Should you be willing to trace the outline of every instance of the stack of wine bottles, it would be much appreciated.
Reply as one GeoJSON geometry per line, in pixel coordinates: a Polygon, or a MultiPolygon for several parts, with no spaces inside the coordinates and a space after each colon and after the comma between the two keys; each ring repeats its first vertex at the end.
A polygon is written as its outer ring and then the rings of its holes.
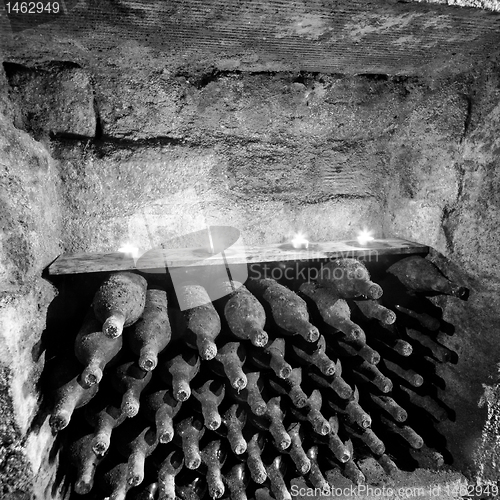
{"type": "Polygon", "coordinates": [[[74,354],[55,361],[51,375],[54,401],[50,424],[54,432],[64,431],[71,443],[65,451],[74,468],[73,492],[93,498],[140,499],[257,498],[290,499],[290,482],[301,475],[311,487],[327,488],[334,469],[358,485],[366,480],[359,460],[371,456],[388,475],[418,466],[438,467],[444,464],[446,443],[433,424],[449,418],[450,411],[437,396],[444,383],[437,373],[437,364],[454,361],[455,353],[439,342],[444,323],[439,309],[426,296],[441,293],[466,299],[468,290],[452,283],[427,259],[412,255],[389,266],[379,284],[372,282],[365,266],[357,259],[336,259],[322,266],[317,281],[300,284],[297,293],[268,277],[224,284],[228,294],[212,303],[204,287],[187,283],[174,291],[188,307],[184,312],[169,306],[166,290],[149,288],[146,279],[137,273],[113,273],[99,287],[74,343],[74,354]]]}

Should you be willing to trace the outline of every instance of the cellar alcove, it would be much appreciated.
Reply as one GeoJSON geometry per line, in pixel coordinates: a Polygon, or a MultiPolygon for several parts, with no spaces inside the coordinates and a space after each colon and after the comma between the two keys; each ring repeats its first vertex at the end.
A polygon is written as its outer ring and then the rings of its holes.
{"type": "MultiPolygon", "coordinates": [[[[498,484],[499,440],[498,326],[500,321],[498,245],[500,124],[499,12],[495,1],[317,1],[288,3],[279,1],[113,1],[67,1],[57,17],[11,13],[0,16],[0,138],[2,246],[0,252],[0,494],[7,500],[62,500],[59,440],[50,431],[44,373],[56,350],[68,347],[78,327],[69,316],[83,314],[85,284],[48,276],[47,269],[58,256],[70,252],[115,252],[129,243],[144,250],[207,225],[228,224],[239,229],[248,246],[286,243],[300,231],[313,243],[353,239],[365,228],[379,238],[403,238],[431,247],[429,257],[448,277],[472,290],[468,301],[434,297],[455,334],[442,337],[458,361],[441,367],[446,387],[438,392],[444,403],[454,411],[453,420],[439,427],[454,462],[442,472],[422,469],[400,479],[403,486],[434,485],[467,481],[471,484],[498,484]]],[[[98,284],[89,282],[87,294],[98,284]]]]}

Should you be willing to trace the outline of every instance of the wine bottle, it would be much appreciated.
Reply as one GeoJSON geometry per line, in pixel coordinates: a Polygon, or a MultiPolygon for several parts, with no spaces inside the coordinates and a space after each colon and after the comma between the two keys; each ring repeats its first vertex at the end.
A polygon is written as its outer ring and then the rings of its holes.
{"type": "Polygon", "coordinates": [[[169,343],[171,338],[171,329],[168,314],[166,292],[162,290],[150,289],[146,291],[146,297],[144,311],[132,329],[126,334],[126,340],[132,351],[139,356],[138,364],[144,371],[151,371],[157,366],[159,353],[164,350],[169,343]]]}
{"type": "Polygon", "coordinates": [[[335,362],[330,359],[325,352],[326,346],[325,338],[321,335],[318,341],[313,348],[309,348],[309,346],[302,346],[302,348],[297,345],[292,345],[292,348],[295,354],[298,359],[316,367],[326,376],[333,376],[335,373],[335,362]]]}
{"type": "Polygon", "coordinates": [[[256,484],[263,484],[267,477],[267,472],[262,460],[262,454],[265,444],[265,440],[262,434],[255,433],[248,442],[247,449],[247,465],[249,469],[251,477],[256,484]]]}
{"type": "Polygon", "coordinates": [[[200,420],[192,416],[185,418],[178,423],[176,427],[176,432],[182,440],[182,450],[183,448],[185,466],[189,469],[197,469],[201,463],[201,458],[199,446],[200,440],[205,432],[205,428],[200,420]]]}
{"type": "Polygon", "coordinates": [[[246,358],[246,352],[243,346],[240,342],[226,342],[218,351],[215,359],[222,364],[225,373],[232,387],[239,391],[243,389],[247,386],[247,378],[243,370],[243,365],[246,358]]]}
{"type": "Polygon", "coordinates": [[[439,319],[432,316],[426,313],[418,313],[410,309],[398,304],[394,306],[398,312],[402,313],[398,317],[402,323],[408,326],[413,326],[415,323],[423,328],[432,332],[436,332],[440,329],[441,325],[441,321],[439,319]]]}
{"type": "Polygon", "coordinates": [[[73,358],[69,357],[62,360],[57,360],[57,364],[51,375],[51,381],[54,405],[49,422],[49,424],[53,432],[57,432],[65,428],[69,423],[74,410],[83,406],[89,402],[97,393],[99,385],[95,384],[89,387],[84,387],[80,381],[80,366],[73,358]]]}
{"type": "Polygon", "coordinates": [[[231,449],[235,455],[242,455],[247,449],[247,443],[243,436],[242,431],[246,423],[247,415],[244,409],[239,404],[232,404],[224,413],[224,423],[227,429],[227,436],[231,449]]]}
{"type": "Polygon", "coordinates": [[[345,428],[347,432],[364,443],[370,450],[374,455],[379,456],[383,455],[385,452],[385,445],[381,439],[374,433],[372,429],[368,428],[363,430],[364,431],[359,431],[352,426],[345,423],[345,428]]]}
{"type": "Polygon", "coordinates": [[[102,478],[103,488],[106,494],[106,498],[110,500],[126,500],[127,493],[132,486],[128,481],[128,463],[119,463],[105,473],[102,478]]]}
{"type": "Polygon", "coordinates": [[[198,374],[200,366],[200,358],[195,351],[185,349],[183,352],[166,361],[162,367],[162,377],[167,384],[171,385],[175,399],[181,402],[186,401],[191,395],[190,381],[198,374]]]}
{"type": "Polygon", "coordinates": [[[161,463],[158,474],[159,496],[158,500],[176,500],[175,483],[175,478],[182,469],[184,464],[184,460],[181,451],[168,446],[166,455],[161,463]]]}
{"type": "Polygon", "coordinates": [[[350,459],[343,464],[343,472],[345,476],[353,482],[353,483],[358,486],[366,483],[366,478],[363,473],[358,467],[354,461],[354,451],[352,442],[350,439],[346,442],[346,446],[350,453],[350,459]]]}
{"type": "Polygon", "coordinates": [[[282,400],[280,396],[270,398],[267,404],[267,410],[266,415],[270,422],[269,429],[270,434],[273,436],[275,444],[279,450],[285,450],[291,445],[291,439],[285,429],[283,423],[285,414],[282,408],[282,400]]]}
{"type": "Polygon", "coordinates": [[[261,376],[261,372],[257,371],[253,371],[251,372],[245,372],[247,379],[247,385],[243,390],[239,391],[231,387],[229,390],[233,399],[239,402],[245,403],[249,406],[251,411],[256,415],[261,416],[265,414],[267,410],[267,406],[266,403],[262,397],[261,393],[264,384],[261,376]]]}
{"type": "Polygon", "coordinates": [[[290,376],[286,379],[280,379],[276,377],[270,377],[268,380],[270,387],[276,391],[280,395],[287,395],[291,400],[293,405],[298,408],[304,408],[307,403],[307,396],[301,387],[302,379],[302,368],[293,368],[290,376]]]}
{"type": "Polygon", "coordinates": [[[330,417],[329,421],[330,431],[328,435],[328,447],[335,457],[340,463],[344,463],[348,461],[351,457],[351,452],[349,448],[343,442],[338,435],[339,429],[339,420],[337,415],[330,417]]]}
{"type": "Polygon", "coordinates": [[[325,478],[322,472],[318,463],[318,446],[312,446],[307,450],[306,455],[311,465],[309,473],[307,477],[315,489],[317,488],[321,491],[328,491],[330,487],[329,483],[325,478]]]}
{"type": "Polygon", "coordinates": [[[244,463],[239,463],[232,466],[226,474],[225,477],[227,486],[229,490],[231,500],[247,500],[246,487],[248,483],[248,479],[246,467],[244,463]]]}
{"type": "Polygon", "coordinates": [[[220,382],[210,378],[199,387],[193,390],[193,396],[198,400],[201,405],[205,428],[206,427],[211,430],[215,430],[219,428],[222,422],[221,417],[219,413],[218,408],[225,396],[225,386],[220,382]]]}
{"type": "Polygon", "coordinates": [[[370,299],[377,299],[381,297],[383,292],[381,287],[370,280],[370,276],[368,271],[362,262],[356,259],[348,258],[340,258],[329,262],[320,268],[320,275],[318,279],[318,283],[327,288],[333,288],[341,298],[354,298],[364,296],[370,299]]]}
{"type": "Polygon", "coordinates": [[[419,467],[423,469],[433,470],[435,471],[440,469],[445,463],[443,455],[439,452],[431,448],[424,444],[423,447],[417,450],[411,448],[409,451],[413,459],[417,462],[419,467]]]}
{"type": "Polygon", "coordinates": [[[126,362],[117,367],[114,373],[113,382],[115,389],[119,391],[122,395],[121,410],[129,417],[134,417],[138,413],[140,405],[139,399],[142,391],[151,380],[152,372],[147,372],[143,370],[134,362],[126,362]]]}
{"type": "Polygon", "coordinates": [[[345,401],[345,400],[329,398],[328,403],[331,407],[333,409],[338,413],[346,415],[349,420],[357,424],[362,428],[365,429],[370,427],[372,422],[370,415],[367,414],[359,404],[359,393],[357,387],[355,387],[352,395],[352,399],[345,401]]]}
{"type": "Polygon", "coordinates": [[[188,330],[195,335],[198,349],[200,356],[203,360],[210,360],[216,357],[217,351],[215,341],[221,330],[221,323],[220,318],[214,307],[206,290],[201,285],[186,285],[178,287],[177,294],[180,295],[179,302],[185,305],[184,315],[188,330]]]}
{"type": "Polygon", "coordinates": [[[145,304],[147,283],[145,279],[140,275],[128,272],[112,273],[100,286],[94,297],[92,306],[97,319],[103,323],[102,330],[108,336],[114,338],[121,335],[124,327],[130,326],[136,322],[143,312],[145,304]]]}
{"type": "Polygon", "coordinates": [[[375,366],[363,360],[363,361],[352,364],[352,377],[359,383],[367,383],[373,385],[383,393],[387,393],[391,391],[393,387],[393,382],[387,377],[375,366]]]}
{"type": "Polygon", "coordinates": [[[284,358],[285,348],[285,340],[282,338],[276,338],[268,343],[263,350],[256,351],[252,349],[250,352],[251,358],[254,364],[263,370],[271,368],[277,376],[283,379],[287,379],[292,374],[292,368],[290,364],[286,362],[284,358]]]}
{"type": "Polygon", "coordinates": [[[394,359],[398,357],[409,357],[413,352],[413,346],[408,342],[394,336],[386,336],[377,338],[375,335],[369,339],[370,345],[374,347],[381,355],[381,357],[394,359]]]}
{"type": "Polygon", "coordinates": [[[414,387],[419,387],[423,385],[424,381],[422,376],[411,369],[405,369],[397,364],[390,361],[386,359],[384,363],[385,368],[391,373],[393,377],[395,376],[404,382],[409,384],[414,387]]]}
{"type": "Polygon", "coordinates": [[[311,469],[311,462],[302,446],[302,441],[303,437],[301,431],[301,424],[298,422],[294,422],[287,427],[287,432],[291,439],[291,444],[289,450],[290,456],[298,471],[302,475],[307,474],[311,469]]]}
{"type": "Polygon", "coordinates": [[[81,384],[87,388],[100,382],[102,378],[104,368],[118,353],[122,346],[122,337],[111,338],[103,334],[101,323],[96,319],[92,309],[87,314],[75,340],[74,349],[76,358],[85,366],[80,378],[81,384]]]}
{"type": "Polygon", "coordinates": [[[161,389],[147,395],[144,399],[145,412],[149,419],[155,423],[156,432],[159,443],[168,443],[172,440],[174,435],[173,420],[181,408],[182,403],[175,399],[171,389],[161,389]]]}
{"type": "Polygon", "coordinates": [[[143,485],[140,491],[133,496],[133,500],[156,500],[159,489],[159,485],[156,481],[151,483],[143,485]]]}
{"type": "Polygon", "coordinates": [[[408,336],[415,342],[413,345],[418,347],[422,354],[427,354],[441,363],[452,362],[456,355],[453,351],[435,341],[431,338],[413,329],[408,328],[407,331],[408,336]]]}
{"type": "Polygon", "coordinates": [[[128,480],[131,485],[136,486],[142,483],[144,479],[145,463],[146,458],[154,451],[158,443],[154,429],[150,427],[146,427],[134,440],[129,443],[130,453],[128,460],[128,466],[129,470],[128,475],[128,480]]]}
{"type": "Polygon", "coordinates": [[[409,388],[400,385],[398,394],[405,394],[405,400],[418,407],[424,410],[438,423],[443,422],[448,419],[448,412],[442,407],[433,399],[427,395],[422,395],[417,393],[409,388]]]}
{"type": "Polygon", "coordinates": [[[408,417],[406,410],[399,405],[394,399],[388,396],[378,396],[373,394],[369,394],[371,400],[381,409],[392,417],[396,421],[400,423],[404,422],[408,417]]]}
{"type": "Polygon", "coordinates": [[[94,432],[91,445],[93,452],[98,456],[104,456],[108,450],[110,445],[111,435],[114,429],[124,422],[127,416],[121,409],[113,405],[108,405],[96,412],[94,412],[90,409],[86,413],[86,417],[89,422],[94,428],[94,432]]]}
{"type": "Polygon", "coordinates": [[[77,471],[76,480],[74,486],[75,493],[82,495],[89,493],[92,489],[94,484],[94,474],[96,468],[102,460],[102,457],[94,454],[92,448],[93,433],[83,436],[74,442],[72,444],[70,448],[70,459],[77,471]]]}
{"type": "Polygon", "coordinates": [[[270,483],[271,491],[274,496],[275,500],[292,500],[291,494],[288,490],[284,479],[284,475],[286,471],[286,466],[283,460],[281,455],[277,455],[266,467],[267,475],[270,483]]]}
{"type": "Polygon", "coordinates": [[[405,287],[414,292],[422,292],[420,293],[435,292],[445,294],[457,297],[463,300],[467,300],[469,294],[469,290],[454,283],[445,277],[435,265],[427,259],[414,255],[403,259],[397,262],[387,269],[387,272],[398,278],[405,287]]]}
{"type": "Polygon", "coordinates": [[[247,281],[247,287],[253,294],[267,302],[270,306],[273,318],[277,325],[288,332],[294,335],[299,335],[309,342],[316,342],[319,337],[319,332],[317,328],[309,322],[309,315],[305,301],[296,294],[286,287],[269,278],[262,279],[251,279],[247,281]]]}
{"type": "Polygon", "coordinates": [[[332,347],[332,351],[334,351],[341,357],[345,358],[346,356],[349,357],[358,356],[367,362],[373,365],[377,365],[380,361],[380,354],[376,350],[372,349],[369,345],[365,344],[361,346],[354,347],[350,345],[340,341],[338,341],[337,348],[332,347]]]}
{"type": "Polygon", "coordinates": [[[383,416],[384,415],[380,415],[380,420],[383,425],[391,432],[400,435],[412,448],[418,449],[422,447],[424,443],[422,437],[415,432],[412,428],[406,425],[399,425],[383,416]]]}
{"type": "Polygon", "coordinates": [[[357,307],[364,316],[369,319],[376,319],[385,324],[393,324],[396,320],[396,314],[391,310],[385,307],[375,300],[371,300],[355,300],[354,302],[357,307]]]}
{"type": "Polygon", "coordinates": [[[377,459],[378,463],[380,464],[384,471],[388,476],[392,476],[396,475],[399,471],[399,469],[395,463],[387,454],[383,454],[382,456],[377,459]]]}
{"type": "Polygon", "coordinates": [[[246,287],[239,282],[233,281],[232,284],[226,283],[226,288],[229,298],[224,307],[224,314],[231,332],[237,337],[242,340],[250,340],[252,344],[258,347],[264,347],[268,342],[268,336],[264,329],[266,317],[264,308],[254,295],[252,295],[246,287]]]}
{"type": "Polygon", "coordinates": [[[201,458],[207,469],[206,478],[209,494],[211,498],[216,499],[221,498],[225,492],[225,487],[222,475],[221,470],[226,458],[226,453],[222,447],[220,440],[213,439],[201,451],[201,458]]]}
{"type": "Polygon", "coordinates": [[[311,424],[314,431],[315,432],[321,435],[327,435],[330,431],[330,427],[328,422],[321,413],[322,399],[321,393],[318,389],[314,389],[311,394],[307,401],[307,413],[306,418],[311,424]]]}
{"type": "Polygon", "coordinates": [[[359,325],[352,322],[350,318],[350,310],[347,302],[339,297],[334,290],[312,283],[305,283],[300,286],[300,291],[305,295],[314,301],[323,319],[326,323],[344,334],[346,340],[354,342],[365,342],[366,338],[365,334],[359,325]]]}
{"type": "Polygon", "coordinates": [[[336,367],[336,372],[334,377],[330,379],[326,379],[319,375],[311,371],[308,372],[308,378],[315,382],[315,383],[321,387],[332,389],[337,396],[341,398],[346,400],[350,399],[353,393],[352,389],[342,377],[341,375],[342,371],[340,360],[337,360],[336,367]]]}

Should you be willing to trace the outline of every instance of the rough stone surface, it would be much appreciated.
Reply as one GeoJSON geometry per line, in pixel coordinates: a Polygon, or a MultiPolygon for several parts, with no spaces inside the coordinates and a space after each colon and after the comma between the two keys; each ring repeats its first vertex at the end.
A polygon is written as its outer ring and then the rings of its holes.
{"type": "Polygon", "coordinates": [[[14,64],[4,64],[11,90],[11,98],[18,106],[19,113],[16,119],[16,126],[27,131],[37,138],[44,134],[80,136],[87,137],[94,137],[96,130],[96,117],[94,109],[94,99],[91,82],[88,73],[72,63],[54,63],[35,68],[27,68],[23,66],[14,64]]]}

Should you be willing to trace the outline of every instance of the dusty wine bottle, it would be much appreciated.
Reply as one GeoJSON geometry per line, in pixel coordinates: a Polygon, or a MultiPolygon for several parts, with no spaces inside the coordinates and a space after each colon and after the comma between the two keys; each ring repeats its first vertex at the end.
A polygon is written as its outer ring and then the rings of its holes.
{"type": "Polygon", "coordinates": [[[415,432],[412,428],[406,425],[399,425],[392,421],[381,415],[380,418],[381,423],[385,425],[390,431],[399,435],[413,448],[418,449],[422,447],[424,443],[422,437],[415,432]]]}
{"type": "Polygon", "coordinates": [[[92,306],[97,319],[103,323],[102,330],[108,336],[114,338],[120,336],[124,328],[133,324],[138,320],[144,309],[145,304],[147,283],[143,277],[137,274],[127,272],[113,273],[103,282],[94,297],[92,306]]]}
{"type": "Polygon", "coordinates": [[[438,451],[431,448],[424,444],[423,447],[417,450],[413,449],[409,450],[411,457],[417,462],[419,467],[423,469],[434,470],[439,470],[445,464],[445,460],[442,454],[438,451]]]}
{"type": "Polygon", "coordinates": [[[154,451],[158,443],[154,429],[150,427],[146,427],[136,438],[129,443],[130,454],[128,460],[128,481],[133,487],[141,484],[144,479],[145,463],[146,458],[154,451]]]}
{"type": "Polygon", "coordinates": [[[200,402],[205,426],[206,427],[211,430],[215,430],[220,427],[222,420],[218,410],[218,408],[225,396],[225,386],[219,381],[212,379],[208,380],[199,387],[193,390],[193,396],[200,402]]]}
{"type": "Polygon", "coordinates": [[[405,421],[408,417],[406,410],[399,405],[394,399],[388,396],[378,396],[373,394],[369,394],[371,400],[380,408],[387,413],[396,421],[401,423],[405,421]]]}
{"type": "Polygon", "coordinates": [[[384,364],[387,370],[391,373],[393,377],[395,376],[401,380],[409,384],[414,387],[418,387],[422,386],[424,382],[424,378],[413,370],[411,369],[405,369],[397,364],[385,359],[384,364]]]}
{"type": "Polygon", "coordinates": [[[91,446],[94,453],[98,456],[103,456],[108,450],[110,445],[111,435],[114,429],[124,422],[127,416],[121,409],[112,405],[108,405],[96,413],[90,411],[86,412],[86,417],[90,424],[94,426],[94,432],[91,446]]]}
{"type": "Polygon", "coordinates": [[[201,458],[207,469],[206,474],[206,478],[209,494],[211,498],[216,499],[221,498],[225,492],[225,488],[221,470],[226,458],[226,453],[222,447],[220,440],[213,439],[201,451],[201,458]]]}
{"type": "Polygon", "coordinates": [[[244,390],[239,391],[231,387],[230,390],[231,395],[236,401],[246,403],[254,414],[261,416],[265,414],[267,410],[267,406],[261,394],[264,384],[260,371],[255,371],[247,372],[246,370],[245,374],[247,378],[247,385],[244,390]]]}
{"type": "Polygon", "coordinates": [[[252,344],[258,347],[264,347],[268,342],[268,336],[264,329],[266,317],[264,308],[254,295],[250,293],[248,289],[239,282],[233,281],[232,285],[228,282],[224,285],[229,298],[224,307],[224,314],[231,332],[237,337],[242,340],[250,340],[252,344]]]}
{"type": "Polygon", "coordinates": [[[330,432],[328,435],[328,447],[335,457],[340,463],[344,463],[348,461],[351,457],[351,452],[338,435],[339,429],[339,420],[337,414],[329,418],[330,432]]]}
{"type": "Polygon", "coordinates": [[[247,449],[247,444],[242,432],[247,420],[247,415],[244,409],[239,404],[232,404],[224,413],[224,423],[227,429],[227,436],[231,449],[235,455],[242,455],[247,449]]]}
{"type": "Polygon", "coordinates": [[[305,283],[300,286],[300,291],[315,302],[323,319],[326,323],[344,334],[346,340],[353,342],[365,342],[366,338],[365,334],[361,327],[350,320],[350,310],[347,302],[339,297],[334,290],[312,283],[305,283]]]}
{"type": "Polygon", "coordinates": [[[238,463],[240,464],[233,465],[225,475],[226,483],[228,487],[230,494],[231,500],[247,500],[246,489],[248,482],[248,477],[246,467],[244,463],[238,463]]]}
{"type": "Polygon", "coordinates": [[[84,387],[80,381],[80,368],[77,362],[70,357],[63,360],[59,360],[50,378],[51,379],[54,404],[49,421],[49,424],[54,433],[66,428],[69,423],[74,410],[83,406],[89,402],[97,393],[99,385],[95,384],[89,387],[84,387]]]}
{"type": "Polygon", "coordinates": [[[321,335],[317,343],[310,350],[307,345],[302,348],[297,345],[292,345],[292,348],[295,354],[298,359],[316,367],[326,376],[333,376],[335,373],[335,362],[330,359],[325,352],[326,346],[326,342],[324,336],[321,335]]]}
{"type": "Polygon", "coordinates": [[[100,382],[102,378],[104,368],[118,353],[121,349],[122,345],[122,337],[111,338],[102,332],[102,325],[96,318],[93,311],[91,309],[87,314],[75,340],[74,346],[75,356],[85,367],[80,378],[82,385],[88,388],[89,387],[100,382]]]}
{"type": "Polygon", "coordinates": [[[392,476],[396,475],[399,471],[399,469],[395,463],[387,454],[383,454],[382,456],[377,459],[378,463],[380,464],[384,471],[388,476],[392,476]]]}
{"type": "Polygon", "coordinates": [[[385,452],[385,445],[381,439],[374,433],[372,429],[368,428],[363,430],[364,431],[359,431],[352,426],[345,423],[345,428],[347,432],[361,441],[369,448],[374,455],[379,456],[383,455],[385,452]]]}
{"type": "Polygon", "coordinates": [[[328,401],[328,404],[338,413],[345,414],[350,421],[354,422],[364,429],[369,428],[372,422],[370,415],[367,414],[359,404],[359,393],[357,387],[355,387],[351,399],[347,401],[343,400],[335,400],[331,397],[328,401]]]}
{"type": "Polygon", "coordinates": [[[376,350],[372,349],[369,345],[365,344],[361,346],[354,347],[350,345],[340,341],[338,341],[337,348],[331,348],[341,357],[349,357],[358,356],[367,362],[371,364],[376,365],[380,362],[380,354],[376,350]]]}
{"type": "Polygon", "coordinates": [[[268,343],[263,350],[258,351],[254,350],[250,351],[251,355],[251,359],[255,365],[263,370],[271,368],[278,377],[285,379],[291,375],[292,369],[291,365],[285,361],[284,357],[285,349],[285,340],[282,338],[276,338],[268,343]]]}
{"type": "Polygon", "coordinates": [[[205,428],[200,420],[192,416],[185,418],[176,425],[176,432],[182,440],[182,448],[184,455],[185,466],[189,469],[197,469],[201,463],[201,458],[199,446],[200,440],[205,432],[205,428]]]}
{"type": "Polygon", "coordinates": [[[243,370],[243,365],[246,358],[246,352],[243,346],[240,342],[226,342],[218,351],[215,359],[222,364],[225,373],[232,387],[237,390],[243,390],[247,385],[247,378],[243,370]]]}
{"type": "Polygon", "coordinates": [[[176,482],[176,497],[182,500],[202,500],[205,496],[207,490],[206,481],[203,475],[196,471],[190,470],[186,471],[182,471],[177,477],[176,482]]]}
{"type": "Polygon", "coordinates": [[[92,490],[94,482],[94,474],[96,468],[102,460],[102,457],[93,453],[92,446],[93,434],[91,433],[83,436],[74,442],[72,444],[70,448],[70,459],[77,472],[74,488],[75,493],[82,495],[89,493],[92,490]]]}
{"type": "Polygon", "coordinates": [[[289,450],[288,450],[291,458],[296,467],[298,472],[302,475],[307,474],[311,469],[311,462],[303,448],[302,443],[303,437],[301,431],[301,424],[297,422],[290,424],[287,428],[287,432],[291,439],[291,444],[289,450]]]}
{"type": "Polygon", "coordinates": [[[168,443],[172,440],[174,435],[173,420],[181,408],[181,403],[173,397],[172,389],[162,389],[147,395],[144,399],[145,413],[151,421],[155,422],[156,432],[159,443],[168,443]]]}
{"type": "Polygon", "coordinates": [[[327,288],[333,288],[340,297],[346,299],[364,296],[370,299],[377,299],[381,297],[383,292],[381,287],[370,280],[370,275],[364,264],[360,260],[349,258],[341,258],[329,262],[325,265],[321,267],[318,283],[327,288]]]}
{"type": "Polygon", "coordinates": [[[405,320],[405,316],[406,316],[412,319],[419,325],[425,329],[432,332],[436,332],[441,328],[441,323],[439,319],[432,316],[426,313],[418,313],[408,308],[401,306],[403,305],[396,304],[394,307],[398,312],[403,313],[398,316],[402,322],[408,326],[412,326],[412,322],[405,320]]]}
{"type": "Polygon", "coordinates": [[[329,483],[325,478],[322,472],[318,463],[318,446],[312,446],[307,450],[306,455],[309,460],[311,465],[309,473],[307,477],[311,483],[314,488],[317,488],[321,491],[327,491],[330,487],[329,483]]]}
{"type": "Polygon", "coordinates": [[[206,290],[201,285],[185,285],[176,290],[178,295],[180,295],[179,302],[182,302],[185,306],[184,316],[186,321],[188,330],[196,336],[196,341],[200,357],[204,360],[209,360],[215,358],[217,351],[215,341],[221,330],[221,323],[220,318],[214,307],[206,290]]]}
{"type": "Polygon", "coordinates": [[[142,391],[151,380],[152,372],[147,372],[143,370],[134,362],[126,362],[117,367],[114,373],[113,382],[114,386],[122,395],[121,410],[129,417],[134,417],[138,413],[140,405],[139,399],[142,391]]]}
{"type": "Polygon", "coordinates": [[[309,315],[305,301],[292,291],[286,287],[269,278],[262,279],[251,279],[247,281],[247,287],[253,294],[267,302],[270,306],[273,318],[277,325],[288,332],[294,335],[299,335],[309,342],[316,342],[319,337],[319,332],[317,328],[309,322],[309,315]]]}
{"type": "Polygon", "coordinates": [[[286,467],[281,455],[277,455],[266,467],[266,471],[270,483],[271,491],[274,496],[275,500],[292,500],[291,494],[288,490],[284,479],[284,475],[286,471],[286,467]]]}
{"type": "Polygon", "coordinates": [[[247,449],[247,465],[249,469],[251,477],[256,484],[263,484],[267,478],[267,473],[261,457],[265,444],[265,439],[261,434],[255,433],[248,442],[247,449]]]}
{"type": "Polygon", "coordinates": [[[463,300],[467,300],[469,293],[469,289],[457,285],[444,276],[436,266],[428,260],[419,256],[414,255],[403,259],[397,262],[387,269],[387,273],[394,275],[397,278],[410,290],[414,292],[435,292],[449,295],[457,297],[463,300]]]}
{"type": "Polygon", "coordinates": [[[307,413],[306,418],[311,424],[314,431],[315,432],[321,435],[327,435],[330,431],[330,427],[328,422],[321,413],[322,402],[322,398],[320,390],[314,389],[311,394],[307,401],[306,407],[307,409],[307,413]]]}
{"type": "Polygon", "coordinates": [[[343,464],[343,472],[345,476],[349,479],[356,485],[361,485],[366,483],[366,478],[362,471],[358,467],[354,461],[354,452],[352,443],[351,439],[346,442],[346,447],[348,448],[351,457],[348,461],[343,464]]]}
{"type": "Polygon", "coordinates": [[[166,456],[161,463],[158,473],[159,496],[159,500],[176,500],[175,483],[175,479],[177,475],[181,470],[183,468],[184,462],[183,456],[180,450],[169,447],[167,450],[166,456]]]}
{"type": "Polygon", "coordinates": [[[385,307],[375,300],[371,300],[356,300],[355,304],[364,316],[369,319],[376,319],[385,324],[393,324],[396,320],[396,314],[391,310],[385,307]]]}
{"type": "Polygon", "coordinates": [[[441,363],[452,362],[456,355],[453,351],[442,345],[430,337],[421,333],[416,330],[408,328],[407,333],[410,338],[415,341],[413,345],[419,348],[422,354],[427,354],[441,363]]]}
{"type": "Polygon", "coordinates": [[[363,383],[367,382],[378,388],[383,393],[387,393],[391,391],[393,387],[393,382],[387,377],[375,366],[363,360],[364,361],[352,365],[352,375],[358,383],[363,383]]]}
{"type": "Polygon", "coordinates": [[[410,402],[414,405],[423,409],[438,423],[443,422],[449,418],[448,413],[446,409],[439,405],[439,403],[427,395],[418,394],[414,391],[409,388],[400,385],[399,390],[400,390],[399,394],[404,393],[406,397],[405,400],[410,402]]]}
{"type": "Polygon", "coordinates": [[[341,360],[337,360],[336,365],[336,372],[334,377],[328,380],[317,374],[311,371],[308,372],[308,377],[321,387],[328,388],[332,389],[337,396],[345,400],[350,399],[353,393],[353,390],[341,376],[342,368],[340,361],[341,360]]]}
{"type": "Polygon", "coordinates": [[[200,366],[200,358],[195,351],[185,349],[183,352],[166,361],[162,367],[162,377],[167,384],[171,385],[175,399],[181,402],[186,401],[191,395],[190,381],[198,374],[200,366]]]}
{"type": "Polygon", "coordinates": [[[302,368],[293,368],[290,376],[286,379],[282,379],[270,377],[268,380],[270,387],[276,391],[280,395],[287,395],[291,400],[293,405],[298,408],[304,408],[307,403],[307,396],[301,387],[302,379],[302,368]]]}
{"type": "Polygon", "coordinates": [[[269,429],[270,434],[273,436],[275,444],[279,450],[285,450],[291,445],[291,439],[285,429],[283,423],[285,415],[282,409],[282,398],[278,396],[270,399],[267,403],[267,410],[266,415],[270,422],[269,429]]]}
{"type": "Polygon", "coordinates": [[[159,353],[164,350],[169,343],[171,338],[171,328],[168,315],[166,292],[162,290],[150,289],[146,292],[145,306],[143,313],[130,331],[126,333],[126,340],[132,351],[139,356],[138,364],[144,371],[151,371],[157,366],[159,353]]]}

